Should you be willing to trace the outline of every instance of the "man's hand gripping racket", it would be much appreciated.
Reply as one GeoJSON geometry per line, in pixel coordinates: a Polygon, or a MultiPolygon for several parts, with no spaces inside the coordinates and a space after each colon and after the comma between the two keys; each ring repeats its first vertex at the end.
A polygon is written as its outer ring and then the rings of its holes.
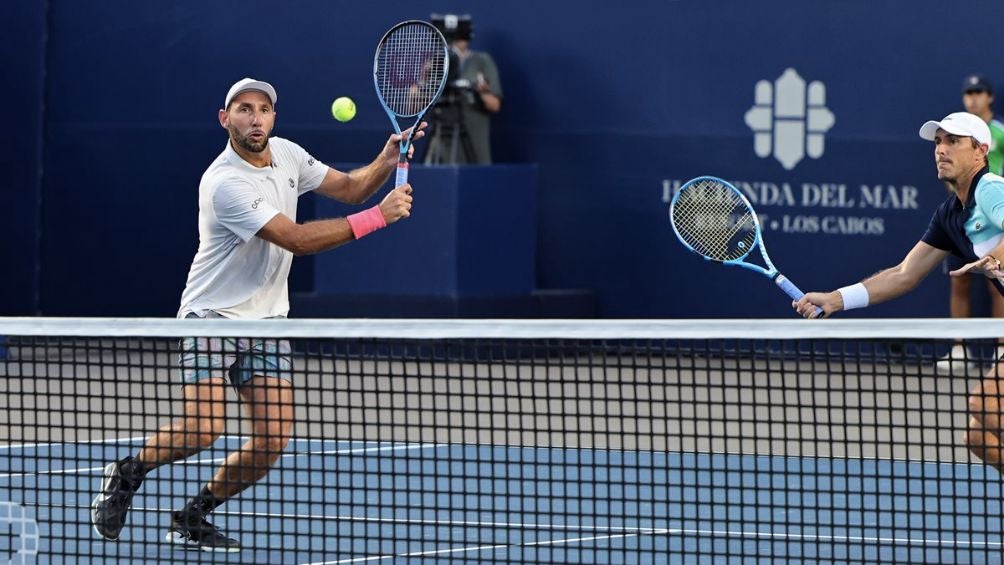
{"type": "MultiPolygon", "coordinates": [[[[730,183],[716,177],[702,176],[691,180],[684,184],[674,197],[669,208],[673,230],[685,247],[708,260],[745,268],[761,274],[772,280],[794,301],[801,299],[805,294],[774,267],[766,251],[759,221],[750,203],[740,191],[730,183]],[[758,248],[764,265],[758,265],[747,260],[754,248],[758,248]]],[[[823,315],[823,310],[816,307],[816,317],[823,315]]]]}
{"type": "Polygon", "coordinates": [[[399,23],[386,32],[380,41],[376,50],[373,68],[375,89],[379,100],[390,118],[396,133],[400,135],[398,164],[395,187],[407,183],[409,150],[415,134],[421,129],[422,119],[439,98],[446,84],[449,70],[449,48],[444,36],[429,22],[412,20],[399,23]],[[399,120],[414,118],[414,123],[410,128],[402,130],[399,120]]]}

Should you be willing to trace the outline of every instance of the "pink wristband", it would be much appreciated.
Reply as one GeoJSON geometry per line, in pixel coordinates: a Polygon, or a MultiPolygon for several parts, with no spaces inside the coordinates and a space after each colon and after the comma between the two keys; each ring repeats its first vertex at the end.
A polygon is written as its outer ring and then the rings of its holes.
{"type": "Polygon", "coordinates": [[[378,205],[358,213],[347,216],[346,218],[356,239],[360,239],[364,236],[379,229],[386,227],[386,222],[378,205]]]}

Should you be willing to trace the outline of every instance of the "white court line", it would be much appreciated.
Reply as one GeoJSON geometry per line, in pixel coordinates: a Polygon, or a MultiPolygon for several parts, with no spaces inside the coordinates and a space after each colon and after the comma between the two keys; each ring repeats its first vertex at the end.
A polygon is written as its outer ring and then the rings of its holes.
{"type": "Polygon", "coordinates": [[[896,545],[920,545],[978,549],[982,548],[998,550],[1004,548],[1004,542],[983,542],[918,538],[872,537],[860,536],[847,536],[812,534],[795,534],[722,530],[674,529],[668,529],[661,532],[671,535],[680,535],[739,538],[748,539],[760,539],[843,544],[858,544],[862,543],[896,545]]]}
{"type": "MultiPolygon", "coordinates": [[[[390,555],[343,559],[341,560],[308,563],[303,565],[335,565],[392,559],[416,557],[489,550],[517,547],[527,547],[581,543],[585,542],[636,537],[643,535],[639,533],[595,536],[523,543],[519,544],[502,544],[420,551],[390,555]]],[[[652,533],[663,533],[663,531],[656,531],[652,533]]]]}
{"type": "MultiPolygon", "coordinates": [[[[10,444],[6,446],[0,446],[0,451],[7,450],[15,450],[39,448],[50,448],[58,446],[71,446],[95,444],[125,444],[133,442],[146,442],[151,436],[138,436],[135,438],[113,438],[105,440],[85,440],[81,442],[53,442],[34,444],[10,444]]],[[[317,438],[289,438],[290,442],[318,443],[323,444],[334,442],[338,442],[338,440],[324,440],[317,438]]],[[[248,436],[241,436],[225,435],[220,437],[221,440],[239,440],[243,442],[247,441],[248,436]]],[[[372,441],[358,442],[361,444],[382,444],[386,442],[372,441]]]]}
{"type": "MultiPolygon", "coordinates": [[[[447,526],[482,527],[506,529],[613,532],[617,534],[587,538],[569,538],[575,541],[610,539],[625,536],[658,535],[779,540],[823,543],[854,544],[931,545],[961,548],[1004,550],[1004,542],[948,540],[933,538],[909,538],[797,534],[749,531],[643,527],[507,522],[402,518],[387,518],[316,514],[302,514],[216,510],[213,515],[255,518],[269,518],[303,520],[447,526]]],[[[543,542],[528,542],[524,544],[507,544],[488,546],[494,548],[499,547],[564,543],[570,540],[550,540],[543,542]]],[[[49,503],[39,503],[32,506],[89,509],[89,506],[49,503]]],[[[166,513],[172,510],[168,508],[134,506],[131,510],[138,511],[166,513]]],[[[856,526],[859,530],[865,526],[856,526]]]]}
{"type": "Polygon", "coordinates": [[[146,440],[147,436],[139,437],[102,439],[67,442],[30,443],[4,445],[0,446],[0,450],[15,449],[26,449],[67,445],[90,444],[115,443],[123,443],[146,440]]]}
{"type": "Polygon", "coordinates": [[[961,549],[978,549],[999,550],[1004,549],[1004,542],[983,542],[959,541],[919,538],[899,538],[790,534],[720,530],[670,529],[656,529],[640,530],[636,533],[631,533],[584,537],[523,543],[487,545],[412,552],[307,563],[302,565],[337,565],[403,558],[490,550],[520,547],[532,547],[550,545],[562,545],[636,537],[660,535],[779,540],[819,543],[850,544],[884,544],[918,546],[932,546],[961,549]]]}
{"type": "MultiPolygon", "coordinates": [[[[336,521],[392,524],[479,527],[485,527],[505,529],[523,529],[614,532],[639,533],[653,533],[661,530],[655,528],[577,525],[522,523],[482,521],[422,519],[404,518],[386,518],[330,515],[296,514],[252,512],[223,512],[217,511],[216,514],[268,518],[336,521]]],[[[159,511],[168,511],[160,509],[148,509],[159,511]]]]}
{"type": "MultiPolygon", "coordinates": [[[[665,530],[654,528],[633,527],[548,524],[455,520],[418,519],[410,518],[388,518],[310,514],[302,514],[216,510],[213,515],[241,518],[268,518],[302,520],[355,522],[381,524],[389,524],[480,527],[507,529],[614,532],[634,534],[648,534],[665,530]]],[[[78,505],[51,503],[37,503],[32,506],[64,508],[83,510],[91,507],[78,505]]],[[[131,511],[166,513],[174,510],[168,508],[133,506],[131,511]]]]}
{"type": "MultiPolygon", "coordinates": [[[[583,446],[566,446],[562,448],[527,446],[516,444],[493,444],[492,447],[505,449],[514,448],[524,450],[550,452],[554,450],[583,452],[691,456],[708,456],[754,458],[807,459],[819,461],[851,461],[889,463],[913,463],[959,467],[978,469],[985,467],[981,464],[976,464],[963,461],[940,461],[935,459],[864,457],[853,457],[826,455],[804,456],[793,456],[764,454],[753,452],[724,452],[708,451],[686,452],[657,452],[649,450],[631,450],[589,447],[583,446]]],[[[109,440],[89,440],[81,442],[55,442],[44,444],[14,444],[0,447],[0,451],[13,449],[48,448],[55,446],[70,446],[80,444],[113,444],[146,441],[147,437],[138,438],[121,438],[109,440]]],[[[339,441],[314,438],[292,438],[290,442],[299,442],[324,444],[339,441]]],[[[239,439],[246,442],[247,436],[220,436],[224,440],[239,439]]],[[[381,444],[385,442],[371,441],[359,442],[365,444],[381,444]]]]}
{"type": "MultiPolygon", "coordinates": [[[[280,459],[304,456],[323,455],[340,455],[403,450],[410,450],[445,447],[450,444],[441,444],[421,443],[419,444],[392,444],[388,446],[345,449],[290,453],[282,455],[280,459]]],[[[103,471],[105,466],[96,467],[28,472],[0,474],[0,479],[19,478],[41,475],[84,474],[103,471]]],[[[187,465],[218,464],[224,462],[225,458],[187,460],[175,462],[174,464],[187,465]]],[[[364,442],[368,443],[380,443],[378,442],[364,442]]]]}
{"type": "MultiPolygon", "coordinates": [[[[918,546],[976,550],[983,549],[998,551],[1004,550],[1004,542],[947,540],[932,538],[906,538],[799,534],[721,530],[682,529],[548,524],[394,518],[384,518],[255,512],[221,511],[217,515],[240,517],[380,523],[398,523],[408,525],[436,525],[446,527],[484,527],[535,530],[612,532],[606,535],[579,537],[521,543],[474,546],[420,551],[389,555],[379,555],[309,563],[303,565],[335,565],[392,559],[500,549],[512,547],[531,547],[551,545],[560,545],[658,535],[745,539],[842,544],[881,544],[903,546],[918,546]]],[[[134,511],[167,513],[170,509],[151,507],[133,507],[134,511]]],[[[60,504],[38,504],[38,506],[86,509],[82,506],[60,504]]]]}

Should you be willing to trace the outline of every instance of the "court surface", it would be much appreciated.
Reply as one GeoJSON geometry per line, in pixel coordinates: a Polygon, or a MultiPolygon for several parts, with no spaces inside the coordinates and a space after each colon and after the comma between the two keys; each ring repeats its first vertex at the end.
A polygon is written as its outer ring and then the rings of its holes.
{"type": "Polygon", "coordinates": [[[120,542],[103,541],[90,529],[89,506],[106,462],[134,452],[142,437],[74,444],[28,444],[0,447],[0,500],[17,502],[38,525],[38,555],[23,562],[62,562],[59,551],[78,556],[75,561],[101,563],[106,558],[134,557],[157,563],[201,562],[331,564],[371,562],[529,562],[608,563],[749,562],[827,563],[932,562],[996,563],[1002,551],[1000,478],[978,465],[898,460],[729,455],[592,449],[506,447],[463,444],[347,442],[295,440],[266,480],[214,513],[214,522],[243,543],[244,551],[234,554],[193,553],[162,541],[169,510],[178,508],[205,483],[219,459],[242,440],[229,435],[188,463],[161,468],[151,474],[135,502],[120,542]]]}

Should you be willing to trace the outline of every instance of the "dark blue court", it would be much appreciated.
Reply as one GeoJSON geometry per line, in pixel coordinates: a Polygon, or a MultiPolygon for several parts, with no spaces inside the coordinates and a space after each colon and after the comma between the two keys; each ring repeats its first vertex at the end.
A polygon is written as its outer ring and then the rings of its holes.
{"type": "Polygon", "coordinates": [[[13,502],[37,523],[38,556],[19,555],[21,523],[7,528],[12,563],[64,563],[63,552],[86,564],[132,558],[161,563],[192,562],[334,564],[365,562],[519,562],[618,563],[753,562],[824,563],[932,562],[999,563],[1002,554],[1001,481],[995,473],[977,465],[903,461],[460,445],[371,443],[295,440],[266,480],[222,506],[212,520],[245,546],[239,554],[210,554],[180,549],[163,541],[169,511],[179,507],[207,481],[221,458],[241,440],[230,436],[191,461],[153,471],[137,498],[120,542],[99,540],[89,524],[89,506],[106,463],[134,452],[142,438],[103,443],[43,444],[0,448],[0,500],[13,502]]]}

